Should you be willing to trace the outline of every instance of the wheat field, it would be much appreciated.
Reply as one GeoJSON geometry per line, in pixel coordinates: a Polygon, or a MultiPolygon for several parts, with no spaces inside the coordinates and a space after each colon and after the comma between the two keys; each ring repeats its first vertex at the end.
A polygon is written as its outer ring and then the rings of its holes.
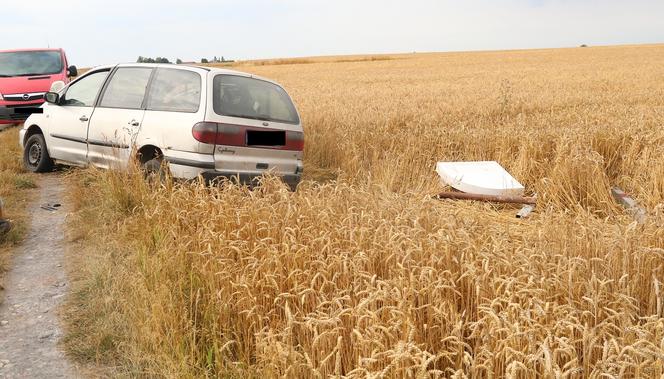
{"type": "Polygon", "coordinates": [[[76,282],[66,315],[69,325],[66,347],[77,359],[105,364],[125,375],[154,377],[421,378],[445,377],[466,378],[658,378],[664,375],[664,69],[664,45],[521,51],[398,55],[375,58],[316,58],[240,64],[239,69],[275,79],[284,85],[297,103],[306,129],[305,181],[294,194],[272,177],[254,191],[230,185],[212,188],[197,183],[149,185],[136,173],[82,171],[71,175],[72,198],[80,209],[70,222],[71,257],[76,282]],[[539,199],[536,213],[529,219],[515,219],[516,207],[432,199],[442,188],[433,170],[437,160],[497,160],[539,199]],[[646,223],[638,224],[611,199],[610,188],[616,184],[630,193],[649,213],[646,223]]]}

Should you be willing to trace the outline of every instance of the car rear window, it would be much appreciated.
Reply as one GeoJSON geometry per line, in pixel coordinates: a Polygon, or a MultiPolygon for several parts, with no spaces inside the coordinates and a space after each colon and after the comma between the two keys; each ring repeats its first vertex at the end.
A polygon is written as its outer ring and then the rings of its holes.
{"type": "Polygon", "coordinates": [[[215,113],[225,116],[295,124],[299,124],[299,118],[290,98],[283,88],[270,82],[253,78],[225,74],[216,76],[213,81],[213,105],[215,113]]]}
{"type": "Polygon", "coordinates": [[[101,107],[113,108],[140,109],[142,105],[150,76],[152,72],[152,68],[125,67],[123,68],[118,68],[111,78],[100,103],[101,107]]]}
{"type": "Polygon", "coordinates": [[[169,69],[159,68],[152,82],[150,92],[148,98],[147,110],[162,111],[185,112],[194,113],[198,111],[200,102],[201,90],[201,78],[199,74],[191,71],[176,69],[169,69]]]}

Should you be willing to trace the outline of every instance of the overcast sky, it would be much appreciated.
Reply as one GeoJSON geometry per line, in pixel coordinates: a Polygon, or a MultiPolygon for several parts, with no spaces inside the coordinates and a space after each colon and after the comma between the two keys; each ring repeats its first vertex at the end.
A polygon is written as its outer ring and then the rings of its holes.
{"type": "Polygon", "coordinates": [[[185,0],[77,0],[55,1],[50,0],[20,1],[1,0],[2,15],[0,49],[32,47],[64,47],[71,63],[83,67],[120,62],[135,61],[138,56],[165,56],[170,59],[199,60],[203,57],[222,56],[228,59],[246,59],[347,54],[507,49],[596,45],[664,42],[664,0],[333,0],[185,0]]]}

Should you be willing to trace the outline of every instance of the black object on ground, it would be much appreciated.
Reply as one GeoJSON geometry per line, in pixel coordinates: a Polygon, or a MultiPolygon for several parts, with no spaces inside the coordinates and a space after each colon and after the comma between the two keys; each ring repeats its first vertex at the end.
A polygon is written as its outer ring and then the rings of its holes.
{"type": "Polygon", "coordinates": [[[40,208],[45,210],[52,211],[57,211],[60,206],[61,208],[61,204],[59,203],[49,204],[51,203],[45,203],[40,206],[40,208]]]}

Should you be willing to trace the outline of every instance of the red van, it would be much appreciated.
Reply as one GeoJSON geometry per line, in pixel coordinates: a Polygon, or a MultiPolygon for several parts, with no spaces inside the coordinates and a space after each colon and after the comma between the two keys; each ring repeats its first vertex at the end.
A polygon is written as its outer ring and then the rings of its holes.
{"type": "Polygon", "coordinates": [[[21,123],[29,116],[29,112],[17,112],[16,108],[37,108],[44,102],[43,95],[50,90],[52,83],[58,81],[68,83],[70,78],[77,75],[77,70],[75,66],[68,66],[66,55],[62,49],[50,49],[28,49],[0,51],[0,108],[8,108],[2,110],[6,117],[0,117],[0,124],[21,123]]]}

